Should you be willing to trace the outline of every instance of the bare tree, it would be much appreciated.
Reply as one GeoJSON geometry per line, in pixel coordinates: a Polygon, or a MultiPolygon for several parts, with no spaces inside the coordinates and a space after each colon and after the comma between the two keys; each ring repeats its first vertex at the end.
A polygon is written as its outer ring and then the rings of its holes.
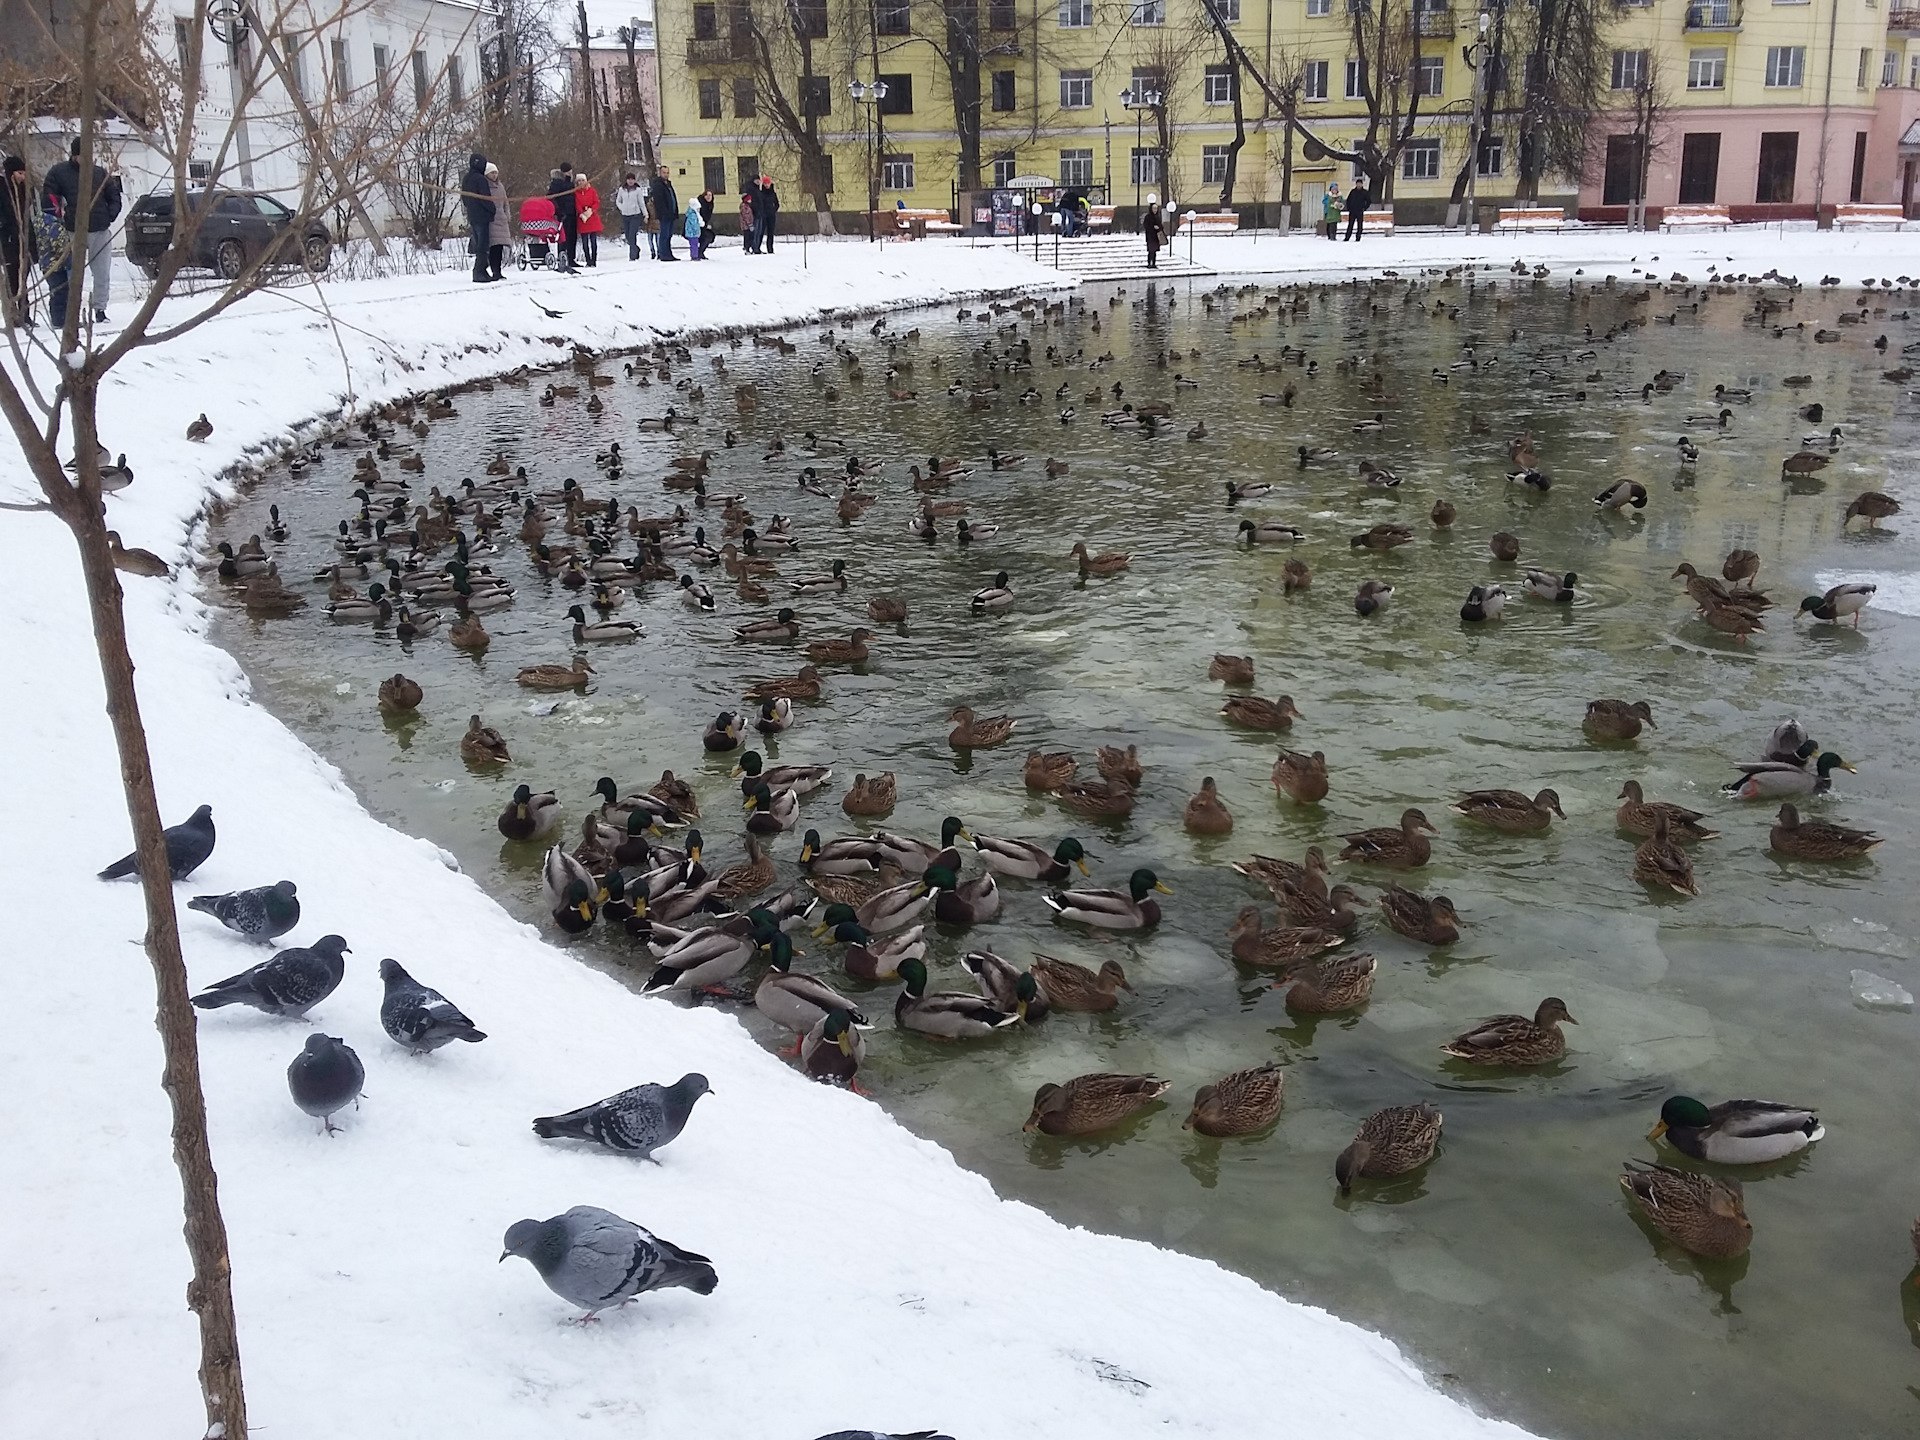
{"type": "Polygon", "coordinates": [[[657,165],[653,141],[652,122],[647,113],[636,50],[638,35],[637,27],[630,24],[619,28],[618,34],[626,54],[625,82],[621,110],[622,131],[637,130],[644,173],[650,178],[654,175],[657,165]]]}
{"type": "Polygon", "coordinates": [[[1540,0],[1536,7],[1514,7],[1509,22],[1518,27],[1513,50],[1525,56],[1518,116],[1518,196],[1536,203],[1545,174],[1578,175],[1586,158],[1593,120],[1602,108],[1610,77],[1608,31],[1612,17],[1611,0],[1540,0]]]}
{"type": "MultiPolygon", "coordinates": [[[[1649,52],[1637,84],[1631,92],[1626,108],[1631,124],[1628,132],[1632,145],[1632,172],[1627,221],[1629,230],[1644,230],[1646,226],[1646,196],[1650,166],[1655,157],[1665,153],[1668,128],[1672,112],[1672,101],[1656,54],[1649,52]]],[[[1606,132],[1602,126],[1594,128],[1588,154],[1589,160],[1605,156],[1606,132]]]]}
{"type": "Polygon", "coordinates": [[[560,54],[552,23],[558,0],[497,0],[494,36],[481,48],[486,100],[489,111],[496,115],[515,105],[530,117],[552,98],[551,80],[560,54]]]}
{"type": "MultiPolygon", "coordinates": [[[[801,190],[813,199],[820,235],[833,234],[830,202],[832,186],[831,166],[822,136],[821,119],[831,113],[833,101],[831,74],[822,68],[828,32],[828,0],[729,0],[732,51],[747,61],[756,89],[756,109],[768,127],[769,137],[792,151],[798,160],[801,190]]],[[[858,33],[849,22],[837,28],[842,34],[858,33]]]]}

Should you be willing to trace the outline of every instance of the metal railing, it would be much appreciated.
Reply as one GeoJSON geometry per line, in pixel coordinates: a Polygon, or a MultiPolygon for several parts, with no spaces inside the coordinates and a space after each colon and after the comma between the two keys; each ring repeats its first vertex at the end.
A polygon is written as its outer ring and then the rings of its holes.
{"type": "Polygon", "coordinates": [[[724,64],[748,59],[750,55],[750,39],[746,31],[735,31],[730,34],[708,38],[690,38],[687,43],[689,64],[724,64]]]}
{"type": "Polygon", "coordinates": [[[1920,8],[1906,7],[1895,7],[1888,12],[1888,33],[1904,33],[1909,34],[1920,33],[1920,8]]]}
{"type": "Polygon", "coordinates": [[[1685,11],[1684,29],[1689,32],[1736,31],[1741,29],[1741,7],[1737,0],[1709,0],[1709,3],[1690,4],[1685,11]]]}
{"type": "Polygon", "coordinates": [[[1410,24],[1414,33],[1423,38],[1451,38],[1455,32],[1454,16],[1450,8],[1419,8],[1410,15],[1410,24]]]}

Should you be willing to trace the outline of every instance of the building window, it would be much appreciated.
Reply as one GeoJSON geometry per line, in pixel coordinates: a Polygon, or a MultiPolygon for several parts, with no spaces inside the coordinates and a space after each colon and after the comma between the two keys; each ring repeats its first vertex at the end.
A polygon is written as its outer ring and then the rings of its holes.
{"type": "Polygon", "coordinates": [[[1307,61],[1302,70],[1302,92],[1304,100],[1315,101],[1325,101],[1328,97],[1328,84],[1329,62],[1325,60],[1307,61]]]}
{"type": "Polygon", "coordinates": [[[1202,149],[1201,168],[1201,183],[1207,185],[1225,185],[1229,160],[1229,147],[1225,145],[1204,145],[1202,149]]]}
{"type": "Polygon", "coordinates": [[[1725,48],[1692,50],[1688,53],[1687,90],[1719,90],[1725,87],[1727,52],[1725,48]]]}
{"type": "Polygon", "coordinates": [[[1761,139],[1755,198],[1757,203],[1787,204],[1793,201],[1799,135],[1797,131],[1762,133],[1761,139]]]}
{"type": "Polygon", "coordinates": [[[832,114],[833,86],[831,78],[826,76],[803,76],[800,80],[800,97],[803,116],[817,117],[832,114]]]}
{"type": "Polygon", "coordinates": [[[1057,15],[1058,28],[1089,28],[1093,22],[1093,0],[1059,0],[1057,15]]]}
{"type": "Polygon", "coordinates": [[[1920,54],[1916,54],[1910,59],[1908,84],[1910,88],[1920,89],[1920,54]]]}
{"type": "Polygon", "coordinates": [[[1638,91],[1643,82],[1647,72],[1648,51],[1644,49],[1630,50],[1616,50],[1612,52],[1611,89],[1615,91],[1638,91]]]}
{"type": "MultiPolygon", "coordinates": [[[[1017,162],[1013,152],[1003,152],[993,157],[992,166],[993,184],[995,188],[1003,188],[1009,185],[1017,173],[1017,162]]],[[[1063,178],[1061,182],[1063,186],[1071,183],[1063,178]]]]}
{"type": "Polygon", "coordinates": [[[410,58],[413,86],[417,106],[423,110],[428,105],[432,89],[427,59],[423,51],[413,51],[410,58]]]}
{"type": "Polygon", "coordinates": [[[1306,14],[1308,18],[1317,18],[1326,17],[1331,14],[1331,0],[1306,0],[1306,14]]]}
{"type": "Polygon", "coordinates": [[[726,166],[724,157],[702,157],[703,188],[718,194],[725,194],[725,176],[726,166]]]}
{"type": "Polygon", "coordinates": [[[1166,18],[1165,0],[1136,0],[1129,22],[1136,27],[1146,26],[1151,27],[1164,26],[1166,18]]]}
{"type": "Polygon", "coordinates": [[[1222,21],[1229,24],[1237,24],[1241,18],[1241,0],[1211,0],[1212,8],[1222,21]]]}
{"type": "Polygon", "coordinates": [[[717,7],[712,3],[695,3],[692,7],[692,38],[698,40],[713,40],[718,38],[717,7]]]}
{"type": "Polygon", "coordinates": [[[1898,86],[1900,52],[1888,51],[1884,53],[1880,85],[1889,88],[1898,86]]]}
{"type": "Polygon", "coordinates": [[[1444,56],[1424,56],[1419,59],[1415,75],[1415,94],[1424,97],[1438,97],[1443,94],[1445,61],[1444,56]]]}
{"type": "Polygon", "coordinates": [[[896,191],[912,191],[915,183],[915,173],[914,156],[910,154],[883,155],[881,165],[881,188],[896,191]]]}
{"type": "Polygon", "coordinates": [[[911,9],[909,0],[878,0],[875,9],[875,28],[880,35],[907,35],[911,33],[911,9]]]}
{"type": "Polygon", "coordinates": [[[1770,88],[1799,88],[1803,82],[1805,48],[1798,46],[1776,46],[1768,48],[1764,84],[1770,88]]]}
{"type": "Polygon", "coordinates": [[[634,166],[643,164],[645,160],[645,152],[641,143],[636,140],[629,140],[624,142],[624,163],[629,166],[634,166]]]}
{"type": "Polygon", "coordinates": [[[1016,72],[1009,70],[992,72],[991,81],[991,106],[993,111],[1002,113],[1015,111],[1016,107],[1016,72]]]}
{"type": "Polygon", "coordinates": [[[460,56],[450,56],[447,62],[447,74],[449,98],[451,104],[458,108],[465,103],[464,79],[460,56]]]}
{"type": "Polygon", "coordinates": [[[909,74],[879,74],[878,79],[886,88],[886,93],[878,101],[876,107],[882,115],[912,115],[914,108],[913,76],[909,74]]]}
{"type": "Polygon", "coordinates": [[[803,39],[825,39],[828,35],[827,0],[794,0],[793,11],[796,34],[803,39]]]}
{"type": "Polygon", "coordinates": [[[1090,187],[1093,183],[1093,149],[1081,149],[1059,151],[1059,182],[1064,187],[1090,187]]]}
{"type": "Polygon", "coordinates": [[[753,187],[761,172],[757,155],[736,157],[736,168],[737,188],[740,193],[746,193],[753,187]]]}
{"type": "Polygon", "coordinates": [[[988,27],[990,31],[1005,32],[1014,30],[1017,25],[1016,5],[1013,0],[989,0],[988,11],[988,27]]]}
{"type": "Polygon", "coordinates": [[[1093,104],[1093,85],[1092,72],[1087,70],[1063,70],[1060,74],[1060,108],[1065,109],[1091,108],[1093,104]]]}
{"type": "Polygon", "coordinates": [[[1131,73],[1131,92],[1137,103],[1159,104],[1163,102],[1166,90],[1164,69],[1159,66],[1134,66],[1131,73]]]}
{"type": "Polygon", "coordinates": [[[174,22],[174,38],[176,50],[177,66],[183,82],[189,71],[191,62],[191,41],[193,25],[193,20],[176,18],[174,22]]]}
{"type": "Polygon", "coordinates": [[[755,117],[757,113],[757,96],[754,79],[750,77],[736,77],[732,84],[733,105],[736,118],[746,119],[755,117]]]}
{"type": "Polygon", "coordinates": [[[1138,185],[1158,185],[1160,178],[1159,152],[1151,147],[1136,147],[1131,150],[1131,183],[1138,185]]]}
{"type": "Polygon", "coordinates": [[[1677,200],[1682,204],[1711,204],[1716,202],[1721,135],[1717,132],[1693,132],[1683,135],[1677,200]]]}
{"type": "Polygon", "coordinates": [[[834,189],[834,163],[831,154],[823,154],[817,162],[811,163],[803,156],[799,169],[799,188],[807,194],[822,193],[830,196],[834,189]]]}
{"type": "Polygon", "coordinates": [[[712,120],[722,118],[720,81],[716,79],[702,79],[697,82],[698,114],[700,118],[712,120]]]}
{"type": "Polygon", "coordinates": [[[1629,134],[1615,134],[1607,136],[1602,187],[1602,204],[1608,206],[1627,206],[1639,199],[1643,177],[1645,148],[1639,137],[1629,134]]]}
{"type": "Polygon", "coordinates": [[[1869,67],[1874,53],[1872,47],[1862,47],[1859,52],[1856,79],[1856,88],[1862,89],[1867,88],[1869,67]]]}
{"type": "Polygon", "coordinates": [[[390,54],[388,47],[381,45],[372,46],[374,77],[379,94],[383,98],[388,94],[391,83],[390,54]]]}
{"type": "Polygon", "coordinates": [[[1478,152],[1478,174],[1483,177],[1498,177],[1504,174],[1504,137],[1498,134],[1490,134],[1482,138],[1478,152]]]}
{"type": "Polygon", "coordinates": [[[344,102],[350,98],[352,86],[347,42],[342,38],[333,38],[330,45],[333,73],[333,92],[337,100],[344,102]]]}
{"type": "Polygon", "coordinates": [[[1345,66],[1345,97],[1351,99],[1363,97],[1361,62],[1355,59],[1348,59],[1345,66]]]}
{"type": "Polygon", "coordinates": [[[1204,72],[1203,85],[1203,96],[1206,103],[1212,105],[1231,104],[1237,87],[1234,68],[1229,65],[1207,65],[1204,72]]]}
{"type": "Polygon", "coordinates": [[[1429,180],[1438,178],[1440,169],[1441,143],[1437,140],[1410,140],[1402,154],[1402,178],[1409,180],[1429,180]]]}

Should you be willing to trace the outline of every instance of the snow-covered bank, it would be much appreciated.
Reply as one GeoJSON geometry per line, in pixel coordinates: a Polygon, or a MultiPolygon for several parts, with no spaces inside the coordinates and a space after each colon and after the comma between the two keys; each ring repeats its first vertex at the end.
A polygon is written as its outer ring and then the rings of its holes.
{"type": "MultiPolygon", "coordinates": [[[[421,843],[372,822],[328,767],[246,697],[244,677],[204,639],[201,608],[185,587],[128,579],[129,620],[166,817],[211,804],[222,839],[182,894],[296,879],[305,911],[296,942],[337,930],[353,947],[345,983],[302,1025],[227,1009],[202,1018],[202,1046],[255,1425],[265,1434],[552,1436],[606,1429],[649,1436],[807,1437],[848,1425],[943,1429],[959,1438],[1176,1435],[1518,1436],[1439,1395],[1385,1342],[1198,1260],[1061,1227],[1031,1208],[1007,1203],[862,1098],[805,1084],[722,1014],[644,1000],[539,941],[421,843]],[[710,1298],[673,1290],[581,1328],[524,1264],[496,1265],[506,1225],[578,1204],[604,1205],[713,1260],[721,1282],[710,1298]],[[698,1069],[714,1086],[659,1167],[537,1140],[527,1122],[639,1082],[698,1069]],[[452,997],[491,1038],[413,1060],[379,1033],[377,963],[387,955],[452,997]],[[367,1064],[366,1102],[330,1140],[291,1105],[282,1076],[309,1029],[344,1037],[367,1064]]],[[[126,844],[124,815],[70,544],[50,517],[6,515],[10,552],[0,626],[15,685],[0,730],[36,804],[0,837],[0,890],[14,919],[2,1080],[12,1101],[10,1159],[0,1186],[15,1238],[0,1260],[0,1329],[8,1338],[0,1407],[22,1434],[192,1434],[199,1420],[183,1258],[137,889],[92,878],[126,844]]],[[[841,245],[732,264],[611,267],[600,278],[471,288],[455,276],[337,288],[329,321],[294,293],[259,297],[136,368],[105,399],[103,433],[140,477],[109,509],[126,542],[177,555],[214,474],[242,451],[337,403],[345,363],[367,399],[565,354],[565,342],[636,343],[634,326],[767,326],[847,305],[890,308],[1053,277],[1001,251],[841,245]],[[216,426],[205,447],[183,440],[185,422],[204,409],[216,426]]],[[[257,958],[204,916],[183,917],[192,978],[205,984],[257,958]]],[[[0,459],[0,496],[23,499],[27,481],[13,459],[0,459]]]]}

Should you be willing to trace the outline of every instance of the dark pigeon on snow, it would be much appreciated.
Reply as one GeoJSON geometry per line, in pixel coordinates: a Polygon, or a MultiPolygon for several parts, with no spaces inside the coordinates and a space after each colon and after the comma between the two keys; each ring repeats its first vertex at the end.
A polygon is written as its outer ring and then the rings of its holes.
{"type": "Polygon", "coordinates": [[[288,1067],[288,1084],[293,1099],[302,1111],[323,1121],[325,1132],[331,1135],[337,1128],[331,1121],[331,1115],[357,1101],[364,1082],[364,1067],[354,1051],[340,1039],[316,1032],[308,1037],[304,1049],[288,1067]]]}
{"type": "Polygon", "coordinates": [[[533,1129],[542,1138],[569,1138],[589,1141],[617,1151],[638,1153],[644,1159],[654,1159],[653,1151],[675,1140],[686,1125],[696,1100],[710,1091],[706,1076],[690,1072],[671,1086],[645,1083],[571,1112],[533,1120],[533,1129]]]}
{"type": "Polygon", "coordinates": [[[507,1229],[501,1261],[513,1255],[528,1259],[554,1293],[587,1311],[586,1319],[652,1290],[681,1287],[706,1296],[717,1286],[717,1275],[707,1258],[682,1249],[611,1212],[592,1206],[577,1206],[562,1215],[542,1221],[522,1219],[507,1229]]]}
{"type": "Polygon", "coordinates": [[[948,1436],[932,1430],[913,1432],[879,1432],[868,1430],[843,1430],[819,1438],[819,1440],[953,1440],[948,1436]]]}
{"type": "Polygon", "coordinates": [[[486,1038],[461,1011],[437,991],[415,981],[397,961],[389,958],[381,961],[380,974],[386,989],[380,1012],[381,1024],[392,1039],[417,1054],[424,1054],[456,1040],[478,1042],[486,1038]]]}
{"type": "Polygon", "coordinates": [[[213,916],[229,929],[251,940],[265,943],[288,932],[297,924],[301,912],[294,882],[284,880],[273,884],[217,895],[202,895],[189,898],[188,908],[213,916]]]}
{"type": "Polygon", "coordinates": [[[200,1009],[214,1009],[236,1004],[246,1005],[272,1015],[298,1018],[334,991],[344,975],[344,953],[350,953],[343,936],[327,935],[310,947],[291,947],[280,950],[263,962],[216,984],[191,999],[193,1004],[200,1009]]]}
{"type": "MultiPolygon", "coordinates": [[[[163,830],[171,877],[175,880],[185,879],[208,858],[214,848],[216,836],[210,806],[202,805],[184,823],[163,830]]],[[[129,854],[97,873],[100,879],[115,879],[138,873],[138,854],[129,854]]]]}

